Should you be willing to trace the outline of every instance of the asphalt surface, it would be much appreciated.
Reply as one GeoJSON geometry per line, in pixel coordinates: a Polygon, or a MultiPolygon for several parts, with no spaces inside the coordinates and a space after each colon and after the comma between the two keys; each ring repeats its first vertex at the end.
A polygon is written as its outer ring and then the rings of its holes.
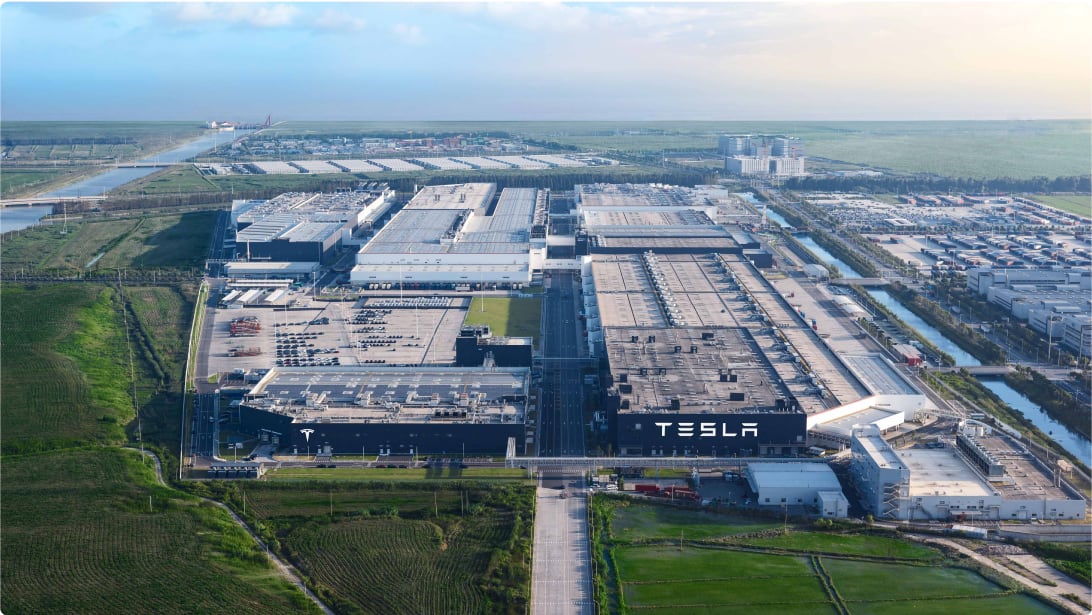
{"type": "Polygon", "coordinates": [[[218,395],[214,393],[198,393],[194,399],[193,418],[191,422],[191,441],[189,453],[191,457],[211,457],[215,455],[219,410],[218,395]]]}
{"type": "Polygon", "coordinates": [[[565,489],[563,482],[561,488],[542,483],[537,490],[537,501],[534,531],[534,555],[531,606],[531,615],[590,615],[595,611],[592,598],[589,544],[587,530],[587,504],[585,488],[565,489]]]}
{"type": "Polygon", "coordinates": [[[542,310],[543,367],[539,438],[539,456],[562,456],[583,455],[585,451],[585,435],[583,411],[583,389],[580,371],[583,341],[582,324],[578,319],[577,299],[580,291],[572,272],[553,272],[546,289],[542,310]]]}

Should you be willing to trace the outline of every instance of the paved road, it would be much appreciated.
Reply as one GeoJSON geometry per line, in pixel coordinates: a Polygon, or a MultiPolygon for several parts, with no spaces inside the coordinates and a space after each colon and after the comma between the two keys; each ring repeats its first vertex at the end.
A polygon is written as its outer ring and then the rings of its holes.
{"type": "Polygon", "coordinates": [[[585,434],[583,410],[583,389],[580,371],[583,339],[577,308],[578,289],[574,274],[570,272],[554,272],[546,291],[543,303],[543,371],[539,439],[541,456],[560,456],[583,455],[585,451],[585,434]]]}
{"type": "Polygon", "coordinates": [[[560,497],[564,490],[540,484],[537,493],[537,502],[534,532],[534,554],[531,605],[531,615],[590,615],[595,612],[592,597],[589,545],[587,530],[587,502],[584,488],[570,489],[568,498],[560,497]]]}
{"type": "Polygon", "coordinates": [[[193,456],[204,457],[212,457],[218,453],[216,445],[219,411],[219,396],[214,393],[198,393],[194,398],[193,417],[191,423],[191,442],[189,454],[193,456]]]}

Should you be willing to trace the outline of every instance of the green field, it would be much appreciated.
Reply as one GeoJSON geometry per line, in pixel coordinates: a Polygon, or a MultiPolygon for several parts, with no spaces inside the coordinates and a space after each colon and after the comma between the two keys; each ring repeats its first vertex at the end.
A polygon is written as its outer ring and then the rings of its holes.
{"type": "Polygon", "coordinates": [[[213,484],[209,486],[269,537],[303,572],[312,588],[338,612],[427,613],[523,613],[529,593],[531,523],[534,500],[534,487],[513,485],[499,486],[476,481],[438,484],[383,482],[326,483],[322,482],[213,484]]]}
{"type": "Polygon", "coordinates": [[[1044,205],[1055,208],[1088,218],[1092,218],[1092,198],[1088,195],[1024,195],[1029,199],[1044,205]]]}
{"type": "Polygon", "coordinates": [[[4,452],[26,451],[94,443],[118,443],[124,439],[123,426],[135,415],[130,394],[127,344],[116,293],[112,289],[95,285],[52,285],[33,289],[7,284],[1,290],[3,343],[0,347],[3,411],[0,415],[4,452]]]}
{"type": "Polygon", "coordinates": [[[109,448],[53,452],[39,455],[3,456],[0,507],[3,518],[2,606],[5,613],[179,613],[220,612],[303,613],[318,612],[312,603],[274,571],[255,541],[230,519],[225,511],[174,490],[156,485],[150,461],[142,465],[138,452],[109,448]]]}
{"type": "Polygon", "coordinates": [[[628,502],[596,496],[594,503],[593,545],[599,544],[605,560],[597,568],[599,608],[622,612],[783,614],[790,613],[901,613],[905,612],[1000,613],[1056,613],[1052,607],[989,579],[932,549],[885,536],[818,531],[791,527],[787,533],[756,519],[628,502]],[[906,563],[893,563],[895,557],[906,563]]]}
{"type": "Polygon", "coordinates": [[[793,531],[785,535],[766,538],[746,538],[739,540],[738,544],[769,548],[783,549],[811,553],[873,556],[891,559],[931,560],[937,557],[936,550],[896,538],[861,534],[840,534],[821,532],[793,531]]]}
{"type": "Polygon", "coordinates": [[[43,189],[51,182],[65,175],[66,171],[50,169],[21,169],[15,170],[4,169],[0,176],[0,194],[4,198],[22,193],[43,189]]]}
{"type": "Polygon", "coordinates": [[[782,527],[781,523],[765,519],[750,519],[738,517],[731,518],[718,514],[677,509],[668,507],[634,503],[626,507],[625,514],[617,516],[612,528],[616,539],[622,541],[677,540],[682,536],[688,540],[699,540],[782,527]]]}
{"type": "Polygon", "coordinates": [[[3,149],[8,154],[0,164],[0,196],[10,198],[37,193],[101,171],[101,165],[138,159],[175,147],[185,141],[199,136],[205,131],[201,122],[48,122],[5,121],[0,124],[4,139],[13,141],[16,145],[5,145],[3,149]],[[66,139],[92,140],[88,143],[65,143],[66,139]],[[125,139],[123,143],[108,143],[104,141],[118,138],[125,139]]]}
{"type": "Polygon", "coordinates": [[[4,271],[73,271],[152,268],[198,268],[207,254],[216,212],[211,210],[178,214],[149,215],[90,221],[72,221],[68,225],[58,224],[37,226],[14,235],[0,247],[0,257],[4,271]]]}
{"type": "Polygon", "coordinates": [[[481,297],[477,296],[473,299],[464,324],[471,325],[488,324],[494,335],[509,337],[533,337],[536,345],[539,338],[541,314],[541,298],[481,297]]]}
{"type": "Polygon", "coordinates": [[[928,173],[957,177],[1001,177],[1028,178],[1039,176],[1087,175],[1092,157],[1092,124],[1087,120],[1046,120],[1036,121],[824,122],[427,122],[405,123],[360,122],[284,122],[272,131],[283,135],[348,135],[375,132],[445,132],[462,133],[498,131],[593,151],[654,152],[666,149],[715,151],[719,134],[773,133],[803,137],[808,155],[862,165],[889,168],[897,172],[928,173]]]}

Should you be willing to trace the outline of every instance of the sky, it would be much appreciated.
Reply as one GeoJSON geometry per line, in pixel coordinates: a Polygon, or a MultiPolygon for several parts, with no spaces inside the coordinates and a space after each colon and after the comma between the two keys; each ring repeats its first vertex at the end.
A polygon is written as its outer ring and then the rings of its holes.
{"type": "Polygon", "coordinates": [[[620,120],[901,120],[1089,118],[1092,113],[1092,3],[1077,1],[1058,3],[994,2],[614,3],[102,3],[6,2],[0,6],[0,120],[206,120],[263,121],[268,114],[276,120],[620,120]]]}

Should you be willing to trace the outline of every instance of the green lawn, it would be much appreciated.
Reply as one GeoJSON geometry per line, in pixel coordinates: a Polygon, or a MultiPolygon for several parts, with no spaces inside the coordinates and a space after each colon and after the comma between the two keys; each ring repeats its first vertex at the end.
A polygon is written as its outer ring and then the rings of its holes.
{"type": "Polygon", "coordinates": [[[0,175],[0,196],[8,198],[43,188],[50,182],[65,175],[65,170],[6,168],[0,175]]]}
{"type": "Polygon", "coordinates": [[[813,575],[804,557],[763,554],[722,549],[687,546],[680,550],[677,546],[635,546],[616,548],[615,555],[620,576],[624,582],[644,582],[648,581],[747,578],[770,577],[805,577],[813,575]]]}
{"type": "Polygon", "coordinates": [[[939,557],[936,550],[896,538],[877,536],[849,534],[837,534],[822,532],[790,531],[787,535],[767,538],[747,538],[739,540],[741,544],[814,553],[826,553],[873,556],[891,558],[929,560],[939,557]]]}
{"type": "Polygon", "coordinates": [[[718,520],[707,513],[641,504],[625,504],[597,496],[592,508],[609,516],[610,524],[595,523],[597,528],[609,527],[609,535],[598,534],[608,564],[597,568],[606,593],[600,604],[601,610],[623,602],[629,612],[684,613],[734,613],[782,615],[797,613],[833,613],[841,601],[849,613],[899,614],[904,613],[1051,613],[1056,611],[1028,594],[1014,592],[953,561],[945,560],[940,552],[887,536],[830,533],[797,528],[785,535],[760,538],[734,537],[730,534],[745,530],[748,520],[738,523],[731,516],[718,520]],[[927,565],[854,559],[859,556],[918,559],[927,565]],[[668,542],[659,545],[631,544],[629,540],[646,538],[668,542]],[[822,552],[836,555],[811,556],[786,554],[782,551],[822,552]],[[713,540],[713,544],[697,545],[690,541],[713,540]],[[681,532],[688,544],[677,546],[681,532]],[[763,553],[767,549],[783,552],[763,553]]]}
{"type": "Polygon", "coordinates": [[[7,284],[0,291],[3,338],[0,352],[3,411],[0,415],[4,453],[103,442],[120,442],[124,436],[122,428],[134,414],[129,385],[128,355],[123,323],[113,289],[90,284],[51,285],[33,289],[7,284]]]}
{"type": "Polygon", "coordinates": [[[927,613],[947,613],[955,615],[1057,615],[1059,611],[1029,596],[1018,594],[998,597],[992,596],[960,599],[924,600],[908,600],[889,602],[878,602],[868,603],[856,602],[849,604],[852,615],[921,615],[927,613]]]}
{"type": "Polygon", "coordinates": [[[657,583],[625,584],[625,601],[631,606],[689,605],[700,606],[745,605],[769,611],[772,606],[806,604],[823,609],[828,607],[829,601],[817,577],[784,577],[749,580],[742,579],[710,581],[680,581],[657,583]]]}
{"type": "Polygon", "coordinates": [[[1088,218],[1092,218],[1092,197],[1085,195],[1026,195],[1026,198],[1047,206],[1055,208],[1088,218]]]}
{"type": "Polygon", "coordinates": [[[541,322],[541,298],[481,297],[476,295],[472,302],[465,321],[466,325],[488,324],[495,336],[517,337],[533,337],[537,345],[541,322]]]}
{"type": "Polygon", "coordinates": [[[0,485],[0,513],[3,517],[3,546],[1,572],[4,613],[210,613],[214,612],[315,613],[314,604],[277,574],[256,543],[223,510],[185,494],[155,484],[151,462],[142,463],[138,452],[111,448],[18,456],[4,455],[0,485]]]}
{"type": "Polygon", "coordinates": [[[661,539],[678,540],[682,533],[686,540],[699,540],[781,527],[781,523],[773,521],[723,515],[707,512],[697,512],[666,507],[634,503],[625,508],[625,513],[616,516],[612,529],[616,538],[621,541],[657,540],[661,539]]]}
{"type": "Polygon", "coordinates": [[[847,601],[865,601],[879,597],[877,588],[882,588],[882,598],[910,600],[914,599],[987,595],[1004,591],[1004,589],[973,571],[954,567],[916,566],[853,561],[824,558],[823,563],[839,593],[847,601]]]}
{"type": "Polygon", "coordinates": [[[40,226],[25,230],[5,242],[0,251],[4,269],[9,270],[25,269],[67,271],[85,271],[92,262],[90,269],[199,267],[207,253],[216,211],[201,211],[181,214],[154,215],[91,221],[74,221],[68,224],[66,232],[63,225],[40,226]]]}

